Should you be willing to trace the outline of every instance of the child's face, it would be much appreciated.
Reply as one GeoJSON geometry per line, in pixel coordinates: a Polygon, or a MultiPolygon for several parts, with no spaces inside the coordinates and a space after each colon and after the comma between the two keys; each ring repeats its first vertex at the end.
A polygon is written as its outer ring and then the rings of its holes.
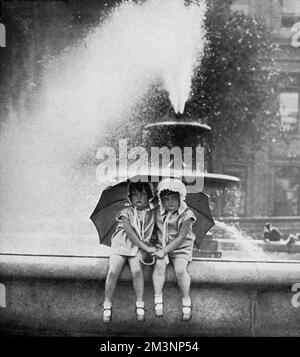
{"type": "Polygon", "coordinates": [[[148,203],[148,195],[144,188],[142,192],[135,190],[134,189],[131,195],[131,200],[132,204],[140,210],[144,209],[145,207],[148,203]]]}
{"type": "Polygon", "coordinates": [[[163,208],[169,212],[170,212],[178,210],[180,203],[179,193],[175,192],[170,192],[166,194],[161,198],[163,208]]]}

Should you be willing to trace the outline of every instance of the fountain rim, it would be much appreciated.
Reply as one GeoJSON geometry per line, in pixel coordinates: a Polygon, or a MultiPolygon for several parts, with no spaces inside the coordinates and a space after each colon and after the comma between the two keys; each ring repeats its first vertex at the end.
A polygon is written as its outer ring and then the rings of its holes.
{"type": "Polygon", "coordinates": [[[164,127],[170,126],[168,127],[177,126],[188,127],[192,127],[207,131],[211,131],[212,129],[209,125],[200,123],[195,121],[185,122],[187,121],[159,121],[161,122],[151,123],[147,124],[145,127],[146,130],[151,128],[155,127],[166,126],[164,127]]]}
{"type": "MultiPolygon", "coordinates": [[[[123,182],[129,180],[134,177],[138,176],[142,179],[156,177],[154,178],[161,177],[176,177],[182,179],[183,177],[200,178],[209,179],[223,182],[240,183],[240,178],[234,176],[223,174],[203,172],[196,172],[192,170],[178,170],[174,169],[152,168],[145,168],[139,172],[135,171],[131,172],[127,170],[123,172],[121,171],[115,176],[107,177],[108,181],[109,182],[114,185],[118,183],[123,182]]],[[[152,181],[150,178],[150,182],[157,182],[156,180],[152,181]]]]}
{"type": "Polygon", "coordinates": [[[204,175],[203,173],[204,178],[218,179],[219,180],[226,181],[239,182],[241,181],[240,178],[233,176],[224,174],[210,173],[205,172],[204,175]]]}

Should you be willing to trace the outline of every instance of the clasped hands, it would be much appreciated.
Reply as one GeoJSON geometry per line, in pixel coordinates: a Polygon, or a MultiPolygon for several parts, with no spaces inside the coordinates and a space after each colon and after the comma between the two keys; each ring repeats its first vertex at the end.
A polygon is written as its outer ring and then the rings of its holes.
{"type": "Polygon", "coordinates": [[[147,250],[147,253],[149,253],[153,256],[159,259],[163,259],[166,254],[163,248],[159,247],[151,246],[149,246],[147,250]]]}

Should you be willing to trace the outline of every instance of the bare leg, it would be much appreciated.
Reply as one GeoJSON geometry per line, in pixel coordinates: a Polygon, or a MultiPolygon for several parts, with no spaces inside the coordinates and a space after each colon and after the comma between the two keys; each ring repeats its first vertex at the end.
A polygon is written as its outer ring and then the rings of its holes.
{"type": "Polygon", "coordinates": [[[136,294],[136,301],[138,302],[142,302],[144,297],[144,279],[142,263],[140,261],[139,257],[131,257],[128,259],[132,276],[134,289],[136,294]]]}
{"type": "Polygon", "coordinates": [[[144,278],[143,267],[141,262],[138,256],[130,258],[129,259],[129,263],[131,271],[133,282],[134,289],[136,294],[136,317],[138,321],[144,321],[145,319],[144,298],[144,278]]]}
{"type": "Polygon", "coordinates": [[[111,303],[118,279],[122,269],[127,259],[125,256],[116,255],[112,255],[110,258],[109,263],[109,270],[106,278],[105,289],[105,302],[110,303],[111,303]]]}
{"type": "Polygon", "coordinates": [[[155,295],[161,295],[165,281],[166,267],[165,259],[157,259],[155,264],[152,277],[155,295]]]}
{"type": "Polygon", "coordinates": [[[163,303],[163,288],[165,280],[166,268],[166,264],[165,259],[157,259],[155,264],[152,279],[153,277],[153,283],[155,295],[154,294],[155,313],[156,317],[162,317],[164,312],[163,303]]]}
{"type": "Polygon", "coordinates": [[[182,294],[182,298],[185,299],[190,298],[190,289],[191,279],[189,274],[187,270],[188,262],[188,260],[183,258],[177,258],[172,260],[173,264],[177,281],[178,284],[182,294]]]}
{"type": "Polygon", "coordinates": [[[177,282],[181,291],[182,295],[182,320],[184,321],[188,321],[191,319],[192,315],[192,307],[190,295],[190,289],[191,279],[187,270],[188,262],[189,261],[183,258],[177,258],[173,260],[173,264],[176,276],[177,282]]]}

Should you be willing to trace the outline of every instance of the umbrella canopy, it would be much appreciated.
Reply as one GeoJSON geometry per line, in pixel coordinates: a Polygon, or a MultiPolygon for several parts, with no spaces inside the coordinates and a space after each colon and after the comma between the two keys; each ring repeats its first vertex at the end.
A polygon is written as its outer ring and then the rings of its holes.
{"type": "Polygon", "coordinates": [[[207,232],[215,225],[213,217],[210,208],[209,201],[209,197],[205,194],[201,192],[196,193],[187,193],[186,200],[187,205],[191,208],[195,215],[197,219],[193,226],[193,231],[196,238],[194,243],[198,249],[199,249],[204,238],[207,232]]]}
{"type": "Polygon", "coordinates": [[[129,203],[128,198],[128,181],[124,181],[112,186],[110,186],[103,190],[102,194],[96,207],[90,218],[96,226],[99,236],[100,244],[103,244],[109,246],[111,245],[111,237],[115,230],[117,225],[116,217],[118,212],[127,204],[129,203]]]}
{"type": "MultiPolygon", "coordinates": [[[[96,207],[90,218],[96,226],[99,236],[100,244],[110,246],[111,242],[111,237],[115,230],[117,225],[115,218],[117,214],[125,205],[129,203],[128,198],[128,188],[130,180],[138,181],[140,179],[145,182],[145,175],[136,175],[128,180],[120,182],[114,185],[110,186],[103,190],[102,194],[96,207]]],[[[193,226],[193,231],[196,237],[195,242],[196,247],[199,248],[206,234],[214,225],[214,220],[210,208],[209,201],[209,197],[205,194],[201,192],[191,192],[186,194],[186,203],[193,211],[197,219],[193,226]]],[[[156,205],[159,204],[155,198],[152,202],[156,205]]],[[[152,183],[154,187],[154,192],[156,189],[157,183],[152,183]]],[[[149,182],[152,182],[150,176],[148,176],[149,182]]]]}

